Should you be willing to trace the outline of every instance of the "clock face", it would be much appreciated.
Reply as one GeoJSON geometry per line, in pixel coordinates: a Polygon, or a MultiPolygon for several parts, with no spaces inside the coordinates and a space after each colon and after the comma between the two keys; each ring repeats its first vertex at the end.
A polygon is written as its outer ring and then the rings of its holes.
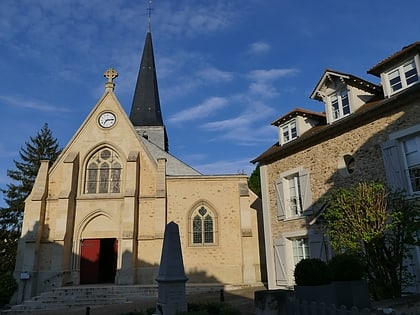
{"type": "Polygon", "coordinates": [[[116,118],[114,114],[110,112],[104,112],[106,113],[102,113],[99,118],[99,123],[101,127],[107,128],[111,127],[115,124],[116,120],[116,118]]]}

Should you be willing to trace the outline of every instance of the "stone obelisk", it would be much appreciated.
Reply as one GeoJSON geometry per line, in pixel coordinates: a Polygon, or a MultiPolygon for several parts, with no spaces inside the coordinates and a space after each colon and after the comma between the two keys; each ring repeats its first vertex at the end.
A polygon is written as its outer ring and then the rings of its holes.
{"type": "Polygon", "coordinates": [[[185,284],[188,279],[185,274],[178,226],[175,222],[171,222],[166,225],[160,264],[159,273],[156,279],[158,283],[158,300],[156,308],[156,313],[159,315],[174,315],[178,312],[187,311],[186,295],[185,290],[185,284]]]}

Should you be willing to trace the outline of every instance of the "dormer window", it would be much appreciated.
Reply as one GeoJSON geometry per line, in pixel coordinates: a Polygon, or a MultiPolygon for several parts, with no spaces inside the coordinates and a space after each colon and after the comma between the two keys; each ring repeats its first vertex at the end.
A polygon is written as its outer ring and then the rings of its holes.
{"type": "Polygon", "coordinates": [[[389,81],[389,86],[391,94],[395,93],[412,85],[419,81],[418,71],[417,70],[415,61],[412,60],[408,63],[402,64],[397,68],[387,73],[388,83],[389,81]]]}
{"type": "Polygon", "coordinates": [[[334,121],[346,116],[350,114],[350,106],[349,101],[348,94],[347,90],[342,90],[330,96],[331,112],[333,122],[334,121]]]}
{"type": "Polygon", "coordinates": [[[281,143],[283,144],[293,140],[297,138],[297,131],[296,122],[297,121],[293,120],[282,126],[280,127],[281,137],[281,143]]]}

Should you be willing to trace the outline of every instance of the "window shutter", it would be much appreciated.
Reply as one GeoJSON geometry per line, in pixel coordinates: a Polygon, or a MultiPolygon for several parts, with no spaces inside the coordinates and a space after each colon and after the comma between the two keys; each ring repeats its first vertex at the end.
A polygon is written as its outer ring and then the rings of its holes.
{"type": "Polygon", "coordinates": [[[385,169],[385,171],[389,187],[393,190],[406,190],[406,187],[401,165],[398,152],[397,141],[395,140],[391,140],[383,143],[381,147],[382,147],[382,153],[385,169]]]}
{"type": "Polygon", "coordinates": [[[310,215],[313,213],[312,206],[312,199],[311,190],[310,179],[310,175],[309,171],[305,170],[303,170],[299,172],[299,174],[300,192],[302,200],[303,212],[304,215],[310,215]]]}
{"type": "Polygon", "coordinates": [[[274,242],[274,253],[276,280],[276,284],[280,286],[286,286],[288,283],[286,269],[287,271],[286,264],[286,256],[284,239],[282,238],[280,239],[275,239],[274,242]]]}
{"type": "Polygon", "coordinates": [[[323,236],[322,234],[310,234],[309,237],[310,257],[313,258],[317,258],[322,260],[326,260],[326,249],[323,236]]]}
{"type": "Polygon", "coordinates": [[[283,186],[283,182],[282,178],[280,178],[276,180],[275,187],[277,199],[277,206],[278,214],[277,212],[278,219],[284,219],[285,217],[285,202],[283,186]]]}

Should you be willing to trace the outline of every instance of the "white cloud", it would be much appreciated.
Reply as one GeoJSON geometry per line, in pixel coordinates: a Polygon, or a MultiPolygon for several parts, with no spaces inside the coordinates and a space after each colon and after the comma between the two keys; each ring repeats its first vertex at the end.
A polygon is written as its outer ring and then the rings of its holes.
{"type": "Polygon", "coordinates": [[[235,23],[236,18],[240,15],[238,8],[233,8],[229,2],[223,1],[220,2],[216,1],[215,2],[211,2],[207,5],[203,5],[195,3],[191,5],[192,2],[187,2],[183,5],[178,5],[175,13],[171,2],[165,3],[159,8],[158,25],[160,30],[167,34],[180,34],[190,36],[196,36],[203,33],[216,32],[223,30],[235,23]]]}
{"type": "Polygon", "coordinates": [[[209,66],[209,67],[203,69],[197,72],[197,76],[207,82],[209,81],[218,82],[222,81],[225,82],[232,81],[233,77],[233,73],[231,72],[223,71],[218,69],[214,67],[209,66]]]}
{"type": "Polygon", "coordinates": [[[256,42],[251,44],[249,49],[249,53],[254,54],[261,54],[269,52],[271,50],[271,46],[267,43],[263,42],[256,42]]]}
{"type": "Polygon", "coordinates": [[[277,79],[290,76],[294,76],[299,72],[297,69],[291,68],[289,69],[280,69],[258,70],[254,70],[250,72],[248,76],[253,80],[255,81],[262,82],[273,81],[277,79]]]}
{"type": "Polygon", "coordinates": [[[69,112],[70,110],[66,108],[63,108],[46,104],[42,102],[40,102],[29,100],[25,100],[14,97],[8,96],[0,96],[0,100],[4,101],[8,105],[16,107],[33,109],[46,112],[69,112]]]}
{"type": "Polygon", "coordinates": [[[226,106],[228,102],[225,98],[217,97],[211,97],[202,103],[196,106],[179,112],[173,116],[169,118],[169,121],[173,123],[179,123],[187,121],[195,120],[210,116],[217,110],[226,106]]]}

